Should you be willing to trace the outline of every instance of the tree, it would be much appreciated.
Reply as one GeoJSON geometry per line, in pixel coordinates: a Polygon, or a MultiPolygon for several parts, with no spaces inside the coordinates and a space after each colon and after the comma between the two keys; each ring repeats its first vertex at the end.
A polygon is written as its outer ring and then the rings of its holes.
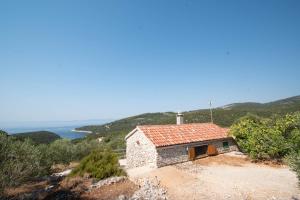
{"type": "Polygon", "coordinates": [[[5,134],[5,132],[1,132],[0,135],[0,193],[2,193],[4,188],[10,186],[16,186],[26,181],[38,176],[50,174],[51,172],[51,166],[54,164],[67,164],[74,160],[79,160],[90,153],[94,149],[98,148],[99,143],[95,140],[89,141],[85,141],[74,144],[69,140],[63,139],[57,140],[49,145],[47,144],[36,145],[31,140],[27,139],[21,141],[12,136],[5,134]]]}
{"type": "Polygon", "coordinates": [[[96,140],[83,140],[83,141],[76,144],[74,148],[75,148],[74,157],[74,159],[79,160],[80,160],[84,157],[88,155],[92,151],[98,148],[99,148],[99,142],[96,140]]]}
{"type": "Polygon", "coordinates": [[[9,137],[4,135],[0,135],[0,160],[1,158],[0,165],[0,192],[3,191],[4,187],[10,186],[14,186],[18,185],[23,182],[32,178],[40,175],[41,171],[40,158],[41,155],[37,148],[28,140],[23,141],[25,142],[16,141],[13,137],[9,137]]]}
{"type": "Polygon", "coordinates": [[[72,141],[65,139],[59,139],[61,140],[57,140],[50,144],[49,149],[49,155],[52,159],[52,164],[67,164],[75,159],[75,145],[70,142],[72,141]]]}
{"type": "Polygon", "coordinates": [[[0,135],[6,135],[7,136],[8,135],[5,131],[1,130],[0,131],[0,135]]]}
{"type": "Polygon", "coordinates": [[[249,154],[251,158],[256,159],[264,160],[265,159],[281,159],[295,149],[298,149],[300,146],[300,131],[299,127],[300,117],[299,112],[294,114],[289,114],[283,117],[274,117],[270,119],[265,119],[252,116],[247,116],[242,118],[231,126],[230,133],[236,140],[241,149],[245,152],[249,154]]]}

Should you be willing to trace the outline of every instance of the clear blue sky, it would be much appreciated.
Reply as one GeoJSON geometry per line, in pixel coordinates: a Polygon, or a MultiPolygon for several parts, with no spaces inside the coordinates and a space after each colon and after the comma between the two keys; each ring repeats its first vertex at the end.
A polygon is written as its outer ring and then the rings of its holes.
{"type": "Polygon", "coordinates": [[[263,1],[229,1],[216,1],[208,0],[198,1],[136,0],[128,1],[100,0],[78,1],[72,0],[24,1],[0,0],[0,121],[80,120],[85,119],[118,118],[146,112],[189,110],[208,107],[209,100],[213,101],[214,106],[220,106],[228,103],[250,101],[265,102],[300,94],[300,1],[263,1]]]}

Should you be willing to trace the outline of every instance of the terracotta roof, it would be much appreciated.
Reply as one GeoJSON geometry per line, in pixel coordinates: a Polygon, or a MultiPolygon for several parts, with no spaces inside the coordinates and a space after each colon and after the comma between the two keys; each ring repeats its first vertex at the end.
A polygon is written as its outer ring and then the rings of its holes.
{"type": "Polygon", "coordinates": [[[165,146],[195,142],[210,140],[226,138],[228,137],[228,129],[220,127],[217,125],[210,123],[190,123],[192,124],[172,125],[148,125],[138,126],[137,128],[141,130],[152,142],[156,147],[160,147],[165,146]]]}

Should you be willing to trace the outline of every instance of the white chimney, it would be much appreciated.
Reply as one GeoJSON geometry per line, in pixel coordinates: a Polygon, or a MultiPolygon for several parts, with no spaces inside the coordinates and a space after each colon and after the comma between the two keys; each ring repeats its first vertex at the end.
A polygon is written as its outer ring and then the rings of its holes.
{"type": "Polygon", "coordinates": [[[184,123],[183,118],[183,114],[180,112],[178,112],[176,116],[176,119],[177,125],[180,125],[184,123]]]}

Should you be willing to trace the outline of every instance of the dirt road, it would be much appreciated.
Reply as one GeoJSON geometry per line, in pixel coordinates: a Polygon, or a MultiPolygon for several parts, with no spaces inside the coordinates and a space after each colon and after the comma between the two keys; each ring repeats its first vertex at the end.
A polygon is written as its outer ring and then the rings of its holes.
{"type": "Polygon", "coordinates": [[[222,155],[218,157],[214,157],[213,162],[203,160],[199,163],[193,163],[191,162],[160,168],[144,174],[142,176],[156,177],[161,181],[161,185],[165,187],[168,191],[169,198],[174,200],[193,199],[197,200],[206,199],[262,199],[300,199],[300,191],[298,187],[296,175],[286,167],[272,167],[260,164],[254,164],[244,159],[240,160],[235,159],[235,162],[225,162],[225,165],[218,163],[218,159],[228,159],[222,155]],[[201,165],[202,162],[206,164],[201,165]]]}

